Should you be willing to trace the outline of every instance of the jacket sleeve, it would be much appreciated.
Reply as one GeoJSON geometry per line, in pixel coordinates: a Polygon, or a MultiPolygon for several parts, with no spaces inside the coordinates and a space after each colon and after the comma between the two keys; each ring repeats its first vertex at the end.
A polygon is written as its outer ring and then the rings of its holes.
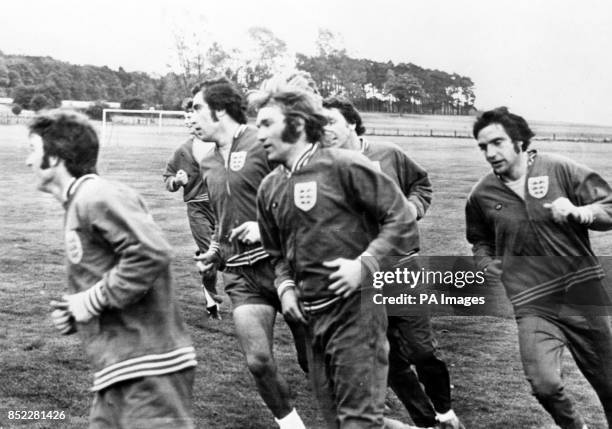
{"type": "Polygon", "coordinates": [[[484,271],[496,258],[495,253],[495,241],[494,233],[490,228],[479,206],[471,194],[468,198],[465,209],[466,223],[466,237],[468,242],[473,246],[472,249],[477,268],[484,271]]]}
{"type": "Polygon", "coordinates": [[[396,156],[397,171],[400,172],[399,178],[400,188],[409,201],[415,204],[417,211],[417,220],[422,218],[425,214],[431,203],[432,199],[432,185],[427,173],[423,168],[413,161],[402,151],[397,151],[396,156]]]}
{"type": "Polygon", "coordinates": [[[161,229],[156,225],[141,198],[134,191],[124,189],[101,192],[85,207],[92,234],[98,236],[114,254],[116,262],[104,275],[99,283],[108,306],[115,308],[123,308],[141,299],[155,283],[158,277],[166,274],[172,259],[172,249],[162,235],[161,229]]]}
{"type": "Polygon", "coordinates": [[[261,236],[262,245],[266,251],[270,256],[275,273],[275,277],[274,284],[278,294],[281,295],[286,288],[291,287],[295,287],[294,276],[288,262],[283,254],[279,229],[269,208],[265,194],[265,186],[262,184],[259,189],[257,197],[257,218],[261,236]]]}
{"type": "Polygon", "coordinates": [[[362,260],[371,271],[379,271],[381,262],[388,266],[388,257],[402,257],[417,252],[419,248],[419,239],[416,219],[411,213],[406,199],[397,185],[388,177],[372,168],[370,163],[365,159],[361,160],[356,156],[353,162],[347,165],[338,162],[335,166],[340,169],[340,176],[344,182],[343,186],[347,191],[347,195],[352,195],[368,217],[376,221],[379,226],[378,234],[375,239],[371,241],[362,255],[362,260]]]}
{"type": "Polygon", "coordinates": [[[590,229],[604,231],[612,229],[612,190],[609,184],[597,173],[586,166],[576,163],[566,164],[566,175],[571,187],[569,199],[577,206],[589,206],[593,213],[594,217],[594,221],[589,227],[590,229]]]}

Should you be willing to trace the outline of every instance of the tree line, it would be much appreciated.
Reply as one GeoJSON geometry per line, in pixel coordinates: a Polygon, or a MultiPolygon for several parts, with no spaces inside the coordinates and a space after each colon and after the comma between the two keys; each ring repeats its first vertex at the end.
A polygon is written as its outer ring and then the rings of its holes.
{"type": "Polygon", "coordinates": [[[152,75],[142,72],[127,72],[121,66],[117,71],[105,66],[76,65],[46,57],[0,54],[0,97],[12,97],[16,108],[38,110],[42,108],[59,106],[61,100],[98,101],[87,113],[98,117],[106,101],[120,102],[123,108],[140,109],[150,107],[179,111],[182,102],[194,84],[206,78],[223,75],[234,81],[245,90],[255,89],[266,79],[284,69],[290,68],[309,72],[318,86],[322,96],[343,95],[352,100],[360,110],[423,114],[467,114],[475,107],[474,84],[469,77],[443,71],[429,69],[410,63],[383,62],[351,57],[344,48],[338,35],[326,29],[319,29],[315,55],[289,54],[286,43],[264,27],[253,27],[248,30],[249,44],[244,50],[227,48],[213,40],[206,43],[195,43],[183,34],[175,34],[175,68],[164,75],[152,75]]]}

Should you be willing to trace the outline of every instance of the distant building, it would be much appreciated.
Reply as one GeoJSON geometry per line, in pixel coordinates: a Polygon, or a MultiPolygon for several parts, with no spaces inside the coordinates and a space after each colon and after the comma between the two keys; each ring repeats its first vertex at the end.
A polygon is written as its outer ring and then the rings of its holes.
{"type": "Polygon", "coordinates": [[[5,106],[11,106],[13,103],[13,98],[7,97],[0,97],[0,105],[5,106]]]}
{"type": "MultiPolygon", "coordinates": [[[[96,101],[91,101],[69,100],[62,100],[60,107],[65,108],[69,108],[79,110],[84,110],[90,107],[96,103],[96,101]]],[[[110,108],[120,108],[120,102],[112,102],[102,101],[110,108]]]]}

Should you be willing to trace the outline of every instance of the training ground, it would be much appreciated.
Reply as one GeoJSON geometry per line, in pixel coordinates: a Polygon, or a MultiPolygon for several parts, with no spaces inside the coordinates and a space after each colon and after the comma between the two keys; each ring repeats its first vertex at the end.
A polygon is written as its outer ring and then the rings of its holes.
{"type": "MultiPolygon", "coordinates": [[[[0,127],[0,164],[3,172],[0,189],[0,428],[84,428],[92,395],[88,391],[93,375],[76,336],[61,337],[51,325],[49,301],[65,291],[64,250],[62,239],[63,209],[52,197],[35,191],[33,174],[23,163],[28,153],[27,136],[24,125],[0,127]],[[65,420],[8,420],[9,410],[32,411],[65,411],[65,420]]],[[[101,175],[128,183],[142,194],[175,250],[174,269],[177,293],[186,323],[195,343],[199,362],[194,390],[197,427],[207,429],[263,429],[275,427],[271,414],[264,406],[246,369],[234,334],[226,295],[222,311],[223,321],[207,321],[204,316],[203,299],[191,257],[195,248],[188,229],[185,206],[179,193],[166,192],[161,175],[167,158],[186,137],[184,130],[177,127],[158,131],[156,127],[114,126],[103,143],[99,163],[101,175]]],[[[449,366],[453,385],[454,408],[469,429],[551,428],[555,425],[532,396],[520,364],[514,320],[507,317],[446,317],[434,318],[440,353],[449,366]]],[[[466,138],[415,138],[370,136],[371,140],[389,140],[398,144],[416,161],[428,170],[434,187],[434,200],[427,216],[420,222],[423,255],[470,255],[470,249],[465,240],[464,203],[471,186],[489,169],[474,141],[466,138]]],[[[288,330],[281,318],[274,340],[279,369],[291,387],[292,400],[309,428],[323,428],[310,389],[296,362],[288,330]]],[[[592,167],[612,183],[612,144],[556,141],[535,141],[533,147],[541,151],[565,154],[592,167]]],[[[605,420],[597,398],[566,353],[563,370],[569,391],[591,428],[605,428],[605,420]]],[[[592,234],[594,248],[599,255],[611,255],[612,232],[592,234]]],[[[395,397],[391,396],[390,416],[409,422],[407,414],[395,397]]],[[[460,122],[463,130],[469,130],[467,119],[460,122]]]]}

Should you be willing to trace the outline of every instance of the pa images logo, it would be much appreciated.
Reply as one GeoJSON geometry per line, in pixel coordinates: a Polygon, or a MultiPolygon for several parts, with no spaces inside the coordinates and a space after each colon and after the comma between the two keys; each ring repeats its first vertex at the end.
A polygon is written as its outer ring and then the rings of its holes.
{"type": "Polygon", "coordinates": [[[296,183],[294,187],[294,203],[296,207],[303,211],[309,211],[315,206],[317,197],[317,184],[314,180],[309,182],[296,183]]]}
{"type": "Polygon", "coordinates": [[[538,176],[536,177],[532,177],[528,178],[528,182],[527,186],[529,194],[533,197],[539,199],[543,198],[547,194],[549,186],[549,176],[538,176]]]}

